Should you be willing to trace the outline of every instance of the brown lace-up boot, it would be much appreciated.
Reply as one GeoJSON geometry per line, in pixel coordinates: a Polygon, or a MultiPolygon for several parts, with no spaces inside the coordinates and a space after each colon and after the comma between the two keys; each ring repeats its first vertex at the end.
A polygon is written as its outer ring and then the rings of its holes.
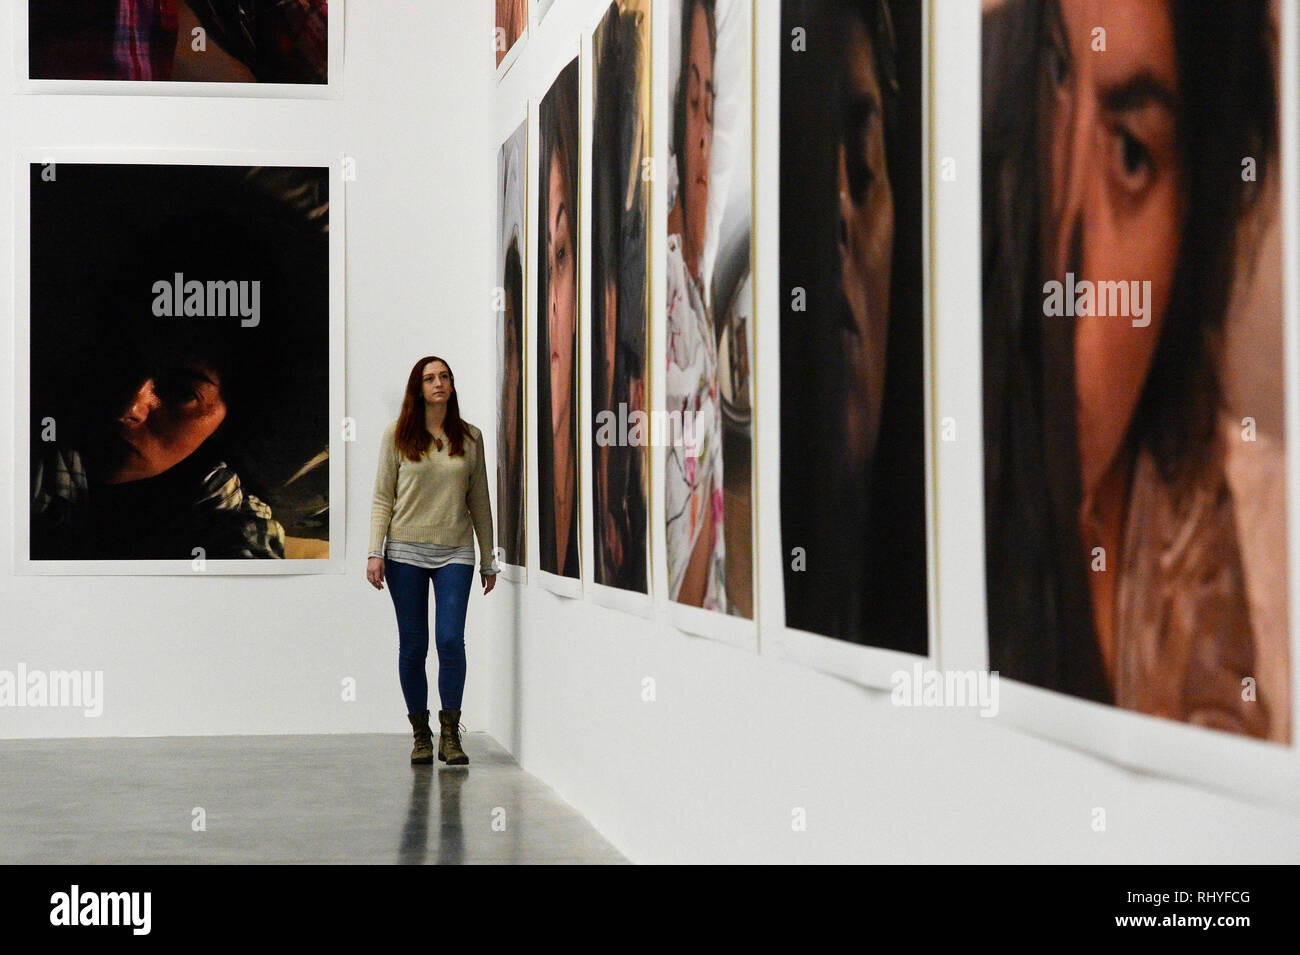
{"type": "Polygon", "coordinates": [[[438,758],[450,765],[463,765],[468,764],[469,760],[467,755],[461,747],[459,722],[461,710],[443,710],[438,713],[441,728],[441,732],[438,750],[438,758]]]}
{"type": "Polygon", "coordinates": [[[411,764],[430,764],[433,759],[433,750],[432,735],[429,722],[430,714],[427,710],[422,713],[416,714],[408,714],[408,718],[412,726],[415,744],[411,754],[411,764]]]}

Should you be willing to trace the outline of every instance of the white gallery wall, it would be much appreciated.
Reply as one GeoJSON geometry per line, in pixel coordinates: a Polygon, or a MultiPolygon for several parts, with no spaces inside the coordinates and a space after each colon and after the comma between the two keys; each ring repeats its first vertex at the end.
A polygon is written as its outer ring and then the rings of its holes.
{"type": "MultiPolygon", "coordinates": [[[[1295,862],[1300,856],[1300,814],[1277,805],[1132,770],[969,710],[895,707],[887,690],[869,689],[788,661],[782,655],[781,551],[777,494],[778,402],[799,397],[778,393],[773,331],[779,319],[776,283],[780,5],[778,0],[757,0],[756,51],[757,472],[756,597],[760,636],[758,654],[677,630],[662,591],[662,548],[656,543],[654,610],[649,619],[514,582],[487,602],[490,677],[488,730],[636,862],[785,861],[1295,862]]],[[[964,668],[981,665],[984,604],[980,429],[979,0],[935,0],[931,74],[931,159],[955,158],[957,179],[941,184],[934,211],[934,416],[954,418],[957,441],[941,444],[934,463],[942,482],[936,498],[939,665],[964,668]]],[[[495,88],[493,147],[500,144],[576,51],[607,5],[599,0],[557,0],[495,88]]],[[[659,1],[653,43],[655,150],[664,150],[668,108],[666,5],[659,1]]],[[[664,200],[660,190],[652,202],[652,262],[663,263],[664,200]]],[[[1250,793],[1257,768],[1227,766],[1224,785],[1250,793]]],[[[662,537],[662,481],[651,477],[652,536],[662,537]]],[[[588,68],[583,64],[584,141],[590,136],[588,68]]],[[[662,334],[661,301],[652,317],[652,336],[662,334]]],[[[537,513],[535,480],[531,478],[530,523],[537,513]]],[[[652,449],[653,468],[662,468],[662,449],[652,449]]],[[[536,534],[529,558],[536,569],[536,534]]]]}
{"type": "MultiPolygon", "coordinates": [[[[24,95],[15,91],[13,1],[0,10],[0,321],[6,347],[13,339],[13,262],[14,151],[58,147],[208,149],[286,151],[353,159],[356,175],[346,189],[346,414],[355,419],[355,441],[346,444],[346,537],[345,575],[90,577],[14,576],[13,528],[14,472],[10,426],[0,477],[4,537],[0,594],[0,669],[103,670],[104,706],[98,718],[59,708],[0,708],[0,737],[41,737],[409,731],[397,676],[397,633],[390,593],[374,591],[364,580],[371,495],[382,428],[396,418],[406,377],[416,359],[432,352],[446,357],[458,375],[463,414],[493,433],[492,338],[481,325],[491,270],[492,225],[489,132],[492,4],[389,0],[331,3],[332,10],[347,14],[345,42],[342,98],[301,100],[213,97],[24,95]],[[344,701],[346,679],[355,680],[356,700],[344,701]]],[[[471,612],[468,633],[471,667],[464,706],[470,723],[486,709],[487,676],[476,649],[488,620],[471,612]]],[[[14,422],[16,407],[9,346],[5,349],[0,421],[14,422]]],[[[77,387],[93,393],[95,369],[80,372],[77,387]]]]}

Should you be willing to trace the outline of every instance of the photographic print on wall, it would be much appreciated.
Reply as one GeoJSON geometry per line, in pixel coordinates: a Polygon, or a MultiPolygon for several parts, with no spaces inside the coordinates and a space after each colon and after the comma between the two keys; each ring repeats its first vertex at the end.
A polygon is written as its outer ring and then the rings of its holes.
{"type": "Polygon", "coordinates": [[[579,274],[577,252],[579,245],[579,65],[576,57],[562,69],[539,105],[537,339],[539,539],[539,567],[548,574],[580,581],[579,527],[578,322],[579,274]]]}
{"type": "Polygon", "coordinates": [[[668,3],[671,124],[669,139],[666,292],[665,466],[666,540],[669,596],[675,603],[753,620],[753,394],[752,364],[754,301],[751,266],[753,207],[753,92],[752,7],[748,0],[672,0],[668,3]]]}
{"type": "Polygon", "coordinates": [[[619,0],[610,4],[592,35],[593,68],[590,307],[592,321],[591,392],[592,423],[594,582],[643,594],[648,593],[648,423],[646,419],[650,183],[643,174],[643,162],[650,154],[650,46],[648,0],[619,0]]]}
{"type": "Polygon", "coordinates": [[[524,366],[526,298],[527,228],[527,124],[526,120],[501,146],[498,157],[497,201],[498,227],[497,267],[500,320],[497,324],[498,360],[497,457],[497,497],[498,517],[497,540],[503,565],[526,567],[526,506],[525,375],[524,366]]]}
{"type": "Polygon", "coordinates": [[[212,570],[254,572],[301,571],[303,563],[327,563],[331,552],[331,488],[341,486],[331,454],[331,413],[338,413],[331,372],[334,365],[331,264],[329,167],[308,167],[59,161],[28,164],[30,211],[19,244],[29,243],[30,273],[25,284],[27,347],[17,355],[27,398],[22,431],[28,468],[19,556],[52,573],[84,568],[107,573],[212,570]]]}
{"type": "Polygon", "coordinates": [[[286,87],[300,95],[330,85],[330,58],[341,54],[341,4],[335,3],[336,36],[331,39],[329,3],[325,0],[18,0],[26,26],[26,78],[46,88],[76,92],[96,83],[114,82],[127,91],[131,84],[145,84],[152,90],[175,92],[204,92],[203,86],[286,87]]]}
{"type": "Polygon", "coordinates": [[[1285,448],[1279,120],[1275,75],[1277,27],[1267,0],[1125,4],[1068,0],[1009,0],[985,6],[983,27],[983,299],[984,442],[989,666],[1002,676],[1073,697],[1241,736],[1290,744],[1292,731],[1285,448]]]}
{"type": "MultiPolygon", "coordinates": [[[[516,48],[528,28],[527,0],[496,0],[495,39],[496,63],[498,70],[502,69],[504,61],[517,53],[516,48]]],[[[504,64],[507,70],[509,64],[504,64]]]]}
{"type": "Polygon", "coordinates": [[[781,516],[786,626],[863,645],[924,655],[928,652],[927,572],[926,273],[924,258],[923,0],[783,0],[781,40],[780,264],[781,312],[781,516]]]}

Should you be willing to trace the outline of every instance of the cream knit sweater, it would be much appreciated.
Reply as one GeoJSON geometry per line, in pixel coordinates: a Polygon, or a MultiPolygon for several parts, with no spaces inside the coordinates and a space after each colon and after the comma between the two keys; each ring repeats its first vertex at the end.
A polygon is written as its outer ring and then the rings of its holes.
{"type": "Polygon", "coordinates": [[[445,441],[441,452],[432,445],[418,463],[403,457],[395,446],[396,421],[388,425],[382,437],[373,497],[369,551],[382,553],[385,536],[392,540],[459,546],[469,545],[477,536],[480,568],[489,570],[493,564],[493,529],[481,430],[465,421],[464,456],[451,457],[445,441]]]}

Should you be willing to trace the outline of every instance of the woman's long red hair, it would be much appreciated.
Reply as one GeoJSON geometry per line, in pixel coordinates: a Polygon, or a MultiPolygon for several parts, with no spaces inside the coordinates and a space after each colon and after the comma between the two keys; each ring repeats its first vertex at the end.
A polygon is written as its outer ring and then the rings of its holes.
{"type": "Polygon", "coordinates": [[[425,405],[422,388],[425,367],[432,362],[440,362],[447,368],[451,381],[452,390],[447,403],[447,409],[443,427],[449,442],[449,455],[456,456],[464,454],[464,440],[466,431],[460,415],[454,375],[446,361],[436,356],[426,356],[417,361],[410,372],[395,433],[395,446],[408,460],[417,461],[427,452],[433,439],[425,424],[425,405]]]}

